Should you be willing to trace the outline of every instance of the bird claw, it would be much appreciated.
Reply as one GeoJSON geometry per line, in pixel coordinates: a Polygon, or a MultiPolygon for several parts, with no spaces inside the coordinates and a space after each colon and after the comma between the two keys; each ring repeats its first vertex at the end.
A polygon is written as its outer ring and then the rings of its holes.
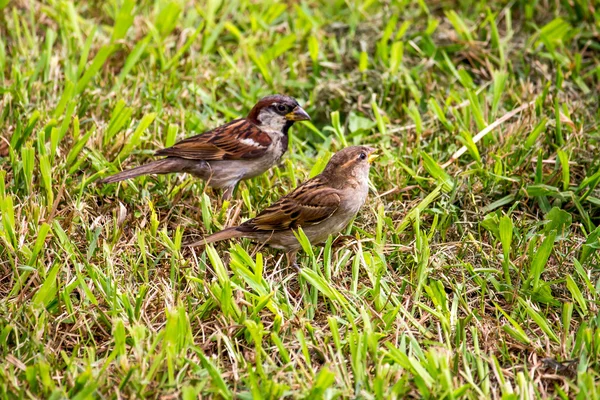
{"type": "Polygon", "coordinates": [[[355,237],[351,235],[340,235],[333,241],[332,246],[335,247],[341,246],[347,243],[357,242],[356,237],[355,237]]]}

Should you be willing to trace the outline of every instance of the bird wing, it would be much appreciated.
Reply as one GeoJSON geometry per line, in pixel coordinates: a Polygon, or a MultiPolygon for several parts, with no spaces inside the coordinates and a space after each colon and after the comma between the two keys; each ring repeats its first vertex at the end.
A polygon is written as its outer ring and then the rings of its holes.
{"type": "Polygon", "coordinates": [[[340,198],[338,190],[330,187],[317,177],[304,183],[291,193],[283,197],[276,202],[265,209],[254,218],[245,222],[240,227],[242,231],[280,231],[302,227],[319,223],[329,218],[338,208],[340,204],[340,198]]]}
{"type": "Polygon", "coordinates": [[[187,159],[213,161],[216,160],[234,160],[259,158],[267,151],[272,142],[268,134],[264,132],[253,123],[245,119],[238,119],[229,123],[199,135],[193,136],[183,140],[168,148],[159,150],[155,154],[159,156],[173,156],[187,159]]]}

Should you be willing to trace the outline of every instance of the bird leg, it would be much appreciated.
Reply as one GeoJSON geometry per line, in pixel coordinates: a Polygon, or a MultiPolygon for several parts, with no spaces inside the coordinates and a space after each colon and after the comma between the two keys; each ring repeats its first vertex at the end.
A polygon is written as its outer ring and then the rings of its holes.
{"type": "Polygon", "coordinates": [[[290,266],[294,268],[298,272],[300,272],[300,268],[296,260],[297,260],[297,250],[293,250],[286,253],[286,257],[288,262],[288,266],[290,266]]]}
{"type": "Polygon", "coordinates": [[[235,185],[233,185],[226,188],[223,193],[222,199],[223,201],[227,201],[231,199],[233,195],[233,193],[235,189],[235,185]]]}

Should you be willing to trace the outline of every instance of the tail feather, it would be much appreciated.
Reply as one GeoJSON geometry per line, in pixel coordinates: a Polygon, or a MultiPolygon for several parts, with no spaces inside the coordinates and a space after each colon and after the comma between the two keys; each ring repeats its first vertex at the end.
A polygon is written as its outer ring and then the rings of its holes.
{"type": "Polygon", "coordinates": [[[98,183],[103,184],[113,183],[133,178],[139,176],[149,174],[164,174],[174,172],[181,172],[181,164],[174,159],[167,158],[158,160],[133,168],[121,172],[98,181],[98,183]]]}
{"type": "Polygon", "coordinates": [[[200,240],[188,245],[189,247],[204,246],[204,245],[224,240],[235,238],[239,238],[244,236],[244,233],[238,230],[238,227],[231,227],[215,233],[204,238],[200,240]]]}

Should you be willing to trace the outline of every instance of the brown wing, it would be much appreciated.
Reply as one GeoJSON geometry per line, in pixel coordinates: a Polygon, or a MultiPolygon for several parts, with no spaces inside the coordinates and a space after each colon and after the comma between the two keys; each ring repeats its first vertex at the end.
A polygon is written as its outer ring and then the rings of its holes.
{"type": "Polygon", "coordinates": [[[340,198],[336,189],[329,187],[318,177],[308,181],[289,194],[283,197],[260,213],[254,218],[245,222],[240,226],[240,230],[253,231],[277,231],[297,228],[318,223],[323,221],[330,217],[338,208],[340,203],[340,198]]]}
{"type": "Polygon", "coordinates": [[[174,156],[188,159],[213,161],[214,160],[225,160],[248,159],[257,158],[263,155],[267,150],[272,141],[268,134],[264,132],[251,122],[245,119],[238,119],[229,123],[210,131],[183,140],[168,148],[157,151],[155,155],[164,156],[174,156]]]}

